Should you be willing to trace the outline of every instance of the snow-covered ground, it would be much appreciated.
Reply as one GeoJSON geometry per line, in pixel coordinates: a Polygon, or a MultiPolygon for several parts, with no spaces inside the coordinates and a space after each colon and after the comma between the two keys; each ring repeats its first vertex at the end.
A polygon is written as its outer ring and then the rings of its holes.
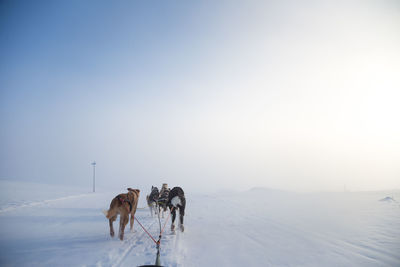
{"type": "MultiPolygon", "coordinates": [[[[162,240],[161,263],[165,266],[400,266],[400,192],[311,193],[301,194],[259,188],[244,192],[199,195],[186,192],[187,202],[185,221],[185,233],[171,234],[168,222],[166,232],[162,240]]],[[[154,243],[135,222],[135,232],[127,230],[124,242],[109,236],[108,222],[102,212],[117,193],[124,192],[124,187],[120,192],[107,190],[91,193],[81,189],[26,183],[0,181],[0,266],[135,266],[154,263],[156,252],[154,243]]],[[[150,212],[145,206],[146,189],[142,189],[137,217],[156,238],[159,229],[158,220],[150,216],[150,212]]],[[[113,225],[118,229],[119,220],[113,225]]]]}

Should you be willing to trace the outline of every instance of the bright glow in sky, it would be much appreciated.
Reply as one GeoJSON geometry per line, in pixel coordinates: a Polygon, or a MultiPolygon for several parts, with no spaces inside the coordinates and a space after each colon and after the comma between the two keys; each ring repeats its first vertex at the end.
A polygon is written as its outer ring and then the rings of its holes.
{"type": "Polygon", "coordinates": [[[91,186],[91,161],[96,160],[98,184],[103,186],[124,184],[148,187],[164,182],[192,189],[244,189],[260,186],[303,191],[317,190],[372,190],[400,188],[400,4],[396,1],[145,1],[141,3],[134,1],[1,1],[0,6],[0,179],[23,180],[91,186]]]}

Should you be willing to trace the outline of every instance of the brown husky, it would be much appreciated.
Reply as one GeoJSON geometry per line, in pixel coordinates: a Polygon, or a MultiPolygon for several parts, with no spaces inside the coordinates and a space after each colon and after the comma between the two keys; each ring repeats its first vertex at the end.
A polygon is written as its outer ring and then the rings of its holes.
{"type": "Polygon", "coordinates": [[[110,207],[108,211],[104,211],[104,213],[109,220],[110,232],[111,237],[115,237],[114,236],[113,222],[117,219],[117,215],[120,214],[120,219],[119,236],[120,240],[123,240],[124,234],[124,230],[129,220],[129,214],[131,215],[130,220],[130,229],[133,230],[134,218],[135,213],[137,208],[140,191],[139,189],[134,189],[128,188],[128,193],[124,194],[120,194],[114,198],[111,202],[110,207]]]}

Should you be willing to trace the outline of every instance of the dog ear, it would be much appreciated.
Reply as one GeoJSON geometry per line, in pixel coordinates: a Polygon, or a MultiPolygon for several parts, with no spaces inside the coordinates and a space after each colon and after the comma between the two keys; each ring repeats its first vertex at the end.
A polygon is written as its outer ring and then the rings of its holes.
{"type": "Polygon", "coordinates": [[[131,188],[127,188],[128,191],[133,191],[135,190],[131,188]]]}

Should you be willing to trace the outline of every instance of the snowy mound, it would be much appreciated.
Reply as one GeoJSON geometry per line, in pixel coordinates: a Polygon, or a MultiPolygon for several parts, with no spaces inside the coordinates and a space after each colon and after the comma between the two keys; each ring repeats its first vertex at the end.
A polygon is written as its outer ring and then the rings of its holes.
{"type": "Polygon", "coordinates": [[[395,202],[397,201],[393,199],[395,198],[390,197],[386,197],[384,198],[379,200],[379,201],[386,202],[395,202]]]}

